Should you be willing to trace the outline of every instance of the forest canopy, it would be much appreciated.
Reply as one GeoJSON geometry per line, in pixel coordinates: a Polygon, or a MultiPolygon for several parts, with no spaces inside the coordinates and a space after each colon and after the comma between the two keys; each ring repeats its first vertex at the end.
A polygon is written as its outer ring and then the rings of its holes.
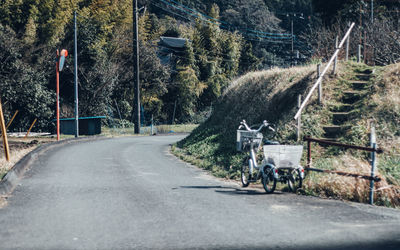
{"type": "MultiPolygon", "coordinates": [[[[205,119],[212,106],[219,98],[232,79],[251,71],[276,67],[286,67],[309,62],[325,55],[315,46],[318,42],[310,39],[313,30],[323,29],[333,31],[336,24],[354,20],[359,23],[361,12],[363,23],[368,19],[369,1],[303,0],[139,0],[139,29],[141,97],[143,120],[147,124],[152,117],[157,123],[188,122],[199,122],[205,119]],[[180,38],[185,46],[173,47],[163,42],[161,37],[180,38]]],[[[50,130],[54,129],[55,107],[55,55],[57,49],[67,49],[70,53],[64,70],[61,74],[61,117],[72,117],[74,101],[73,38],[73,13],[77,12],[79,100],[80,116],[104,115],[125,120],[132,121],[134,97],[133,88],[133,0],[0,0],[0,81],[1,95],[7,121],[17,109],[20,113],[10,130],[24,129],[33,119],[38,118],[37,130],[50,130]]],[[[384,17],[387,11],[397,9],[399,4],[392,1],[379,1],[376,5],[376,18],[384,17]]]]}

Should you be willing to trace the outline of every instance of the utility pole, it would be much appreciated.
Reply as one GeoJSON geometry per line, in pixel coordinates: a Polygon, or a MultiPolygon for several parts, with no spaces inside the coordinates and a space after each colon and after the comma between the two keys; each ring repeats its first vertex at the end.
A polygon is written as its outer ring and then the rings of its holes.
{"type": "Polygon", "coordinates": [[[75,10],[74,15],[74,88],[75,108],[75,137],[77,138],[79,135],[79,123],[78,118],[79,120],[78,105],[78,65],[77,60],[78,62],[77,49],[77,14],[75,10]]]}
{"type": "Polygon", "coordinates": [[[134,133],[136,134],[140,134],[140,90],[139,85],[140,87],[139,78],[139,48],[138,27],[138,13],[137,0],[134,0],[134,6],[133,4],[134,10],[133,9],[134,15],[134,21],[133,25],[134,31],[133,48],[134,52],[134,100],[135,98],[134,105],[134,133]]]}

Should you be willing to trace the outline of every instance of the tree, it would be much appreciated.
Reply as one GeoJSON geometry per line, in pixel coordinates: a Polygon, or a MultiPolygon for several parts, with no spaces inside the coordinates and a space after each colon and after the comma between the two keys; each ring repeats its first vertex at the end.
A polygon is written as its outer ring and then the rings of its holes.
{"type": "Polygon", "coordinates": [[[43,71],[33,68],[22,60],[22,55],[21,53],[23,44],[18,39],[15,33],[10,28],[0,25],[0,81],[1,97],[4,104],[6,117],[10,118],[15,111],[19,109],[19,114],[11,129],[16,128],[20,128],[27,129],[34,119],[39,119],[34,129],[44,130],[52,129],[52,118],[54,117],[55,95],[46,88],[47,80],[43,71]]]}
{"type": "Polygon", "coordinates": [[[257,65],[258,65],[260,61],[253,53],[253,51],[252,44],[247,42],[243,41],[243,48],[241,52],[240,61],[240,67],[239,71],[241,75],[242,74],[252,71],[254,71],[257,69],[257,65]]]}
{"type": "Polygon", "coordinates": [[[196,103],[199,97],[203,91],[205,87],[205,85],[199,81],[194,70],[190,67],[186,67],[180,71],[175,78],[175,82],[177,86],[177,90],[178,94],[177,93],[178,102],[180,105],[181,114],[180,115],[182,120],[190,120],[196,110],[196,103]]]}

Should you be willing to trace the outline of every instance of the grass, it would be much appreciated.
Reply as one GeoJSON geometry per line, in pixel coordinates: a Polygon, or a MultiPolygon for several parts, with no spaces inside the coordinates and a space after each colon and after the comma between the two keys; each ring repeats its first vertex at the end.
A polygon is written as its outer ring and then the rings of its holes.
{"type": "MultiPolygon", "coordinates": [[[[274,69],[267,71],[253,72],[233,81],[216,106],[210,118],[194,130],[191,135],[173,146],[172,151],[182,159],[207,170],[219,177],[234,179],[238,179],[244,153],[235,152],[236,129],[243,118],[250,124],[260,123],[264,119],[277,125],[278,131],[275,135],[263,134],[268,138],[277,140],[285,144],[296,144],[296,131],[293,117],[296,111],[297,97],[299,93],[305,95],[316,80],[316,65],[286,69],[274,69]]],[[[340,142],[368,147],[369,141],[369,121],[374,120],[377,128],[378,146],[384,149],[385,153],[379,156],[378,173],[383,180],[376,184],[376,204],[395,207],[400,207],[400,98],[400,64],[378,68],[359,101],[353,106],[352,119],[344,124],[352,127],[339,138],[340,142]]],[[[324,102],[322,106],[317,104],[315,94],[303,113],[302,118],[303,134],[318,138],[323,136],[322,126],[332,119],[331,110],[343,110],[341,99],[345,90],[351,87],[350,81],[355,79],[356,75],[370,69],[367,65],[351,62],[339,64],[337,76],[326,76],[323,82],[324,94],[324,102]]],[[[304,183],[305,194],[362,202],[368,202],[369,182],[365,180],[328,174],[310,173],[304,183]]],[[[323,147],[315,145],[313,149],[313,167],[349,172],[369,174],[370,166],[368,159],[369,154],[356,151],[346,151],[332,147],[323,147]]],[[[302,165],[306,158],[304,153],[302,165]]]]}
{"type": "MultiPolygon", "coordinates": [[[[161,134],[174,133],[190,133],[199,125],[195,124],[176,124],[172,125],[158,125],[154,126],[153,131],[153,133],[161,134]]],[[[128,136],[135,135],[134,131],[135,132],[133,127],[128,127],[124,128],[118,127],[112,128],[105,126],[103,127],[102,128],[102,135],[107,136],[115,137],[118,136],[128,136]]],[[[151,127],[149,126],[144,126],[146,127],[141,127],[141,134],[144,135],[150,135],[151,131],[151,127]]]]}

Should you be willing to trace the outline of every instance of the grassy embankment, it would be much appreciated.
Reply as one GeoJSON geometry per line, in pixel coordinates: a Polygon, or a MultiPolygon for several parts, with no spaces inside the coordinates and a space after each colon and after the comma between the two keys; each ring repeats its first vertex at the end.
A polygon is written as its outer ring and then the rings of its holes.
{"type": "MultiPolygon", "coordinates": [[[[264,119],[277,125],[278,131],[275,135],[263,135],[286,144],[296,144],[296,132],[293,117],[296,111],[298,93],[305,95],[316,79],[316,65],[287,69],[274,69],[266,71],[250,73],[234,81],[221,99],[209,120],[202,124],[188,137],[173,147],[173,152],[182,159],[212,172],[215,176],[233,179],[238,179],[244,154],[235,151],[236,129],[243,118],[250,124],[260,123],[264,119]]],[[[369,146],[369,120],[376,120],[378,146],[384,149],[385,153],[379,156],[378,173],[384,179],[376,185],[377,190],[375,200],[378,205],[400,207],[400,64],[381,68],[377,68],[357,101],[349,114],[351,118],[343,123],[350,128],[337,138],[339,142],[365,146],[369,146]]],[[[323,126],[330,123],[332,119],[332,110],[340,111],[345,104],[340,103],[346,93],[344,93],[359,72],[364,72],[367,66],[350,62],[339,65],[337,76],[329,76],[324,79],[324,105],[318,105],[316,95],[302,114],[303,135],[321,138],[325,136],[323,126]]],[[[310,172],[307,176],[304,185],[304,194],[363,202],[368,202],[369,182],[365,180],[328,174],[310,172]]],[[[367,154],[359,151],[338,149],[333,147],[323,147],[313,144],[313,167],[317,168],[359,173],[368,175],[370,171],[367,154]]],[[[301,161],[305,165],[305,151],[301,161]]]]}

